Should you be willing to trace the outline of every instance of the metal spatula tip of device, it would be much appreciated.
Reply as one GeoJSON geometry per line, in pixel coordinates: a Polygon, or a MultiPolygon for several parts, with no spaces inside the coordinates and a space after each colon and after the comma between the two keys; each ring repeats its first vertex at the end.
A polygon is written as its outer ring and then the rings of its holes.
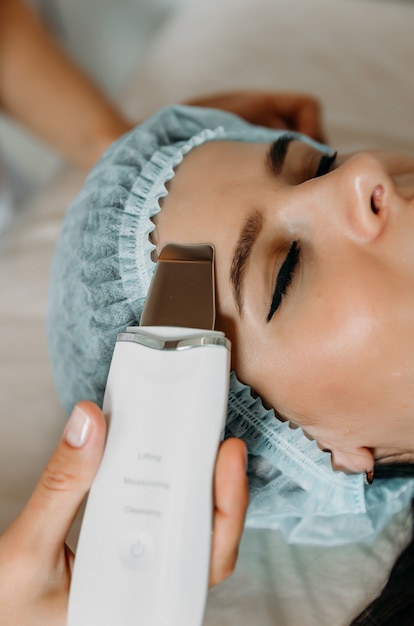
{"type": "Polygon", "coordinates": [[[214,330],[215,318],[214,250],[211,244],[195,245],[189,245],[167,244],[160,253],[141,318],[140,326],[170,326],[214,330]]]}

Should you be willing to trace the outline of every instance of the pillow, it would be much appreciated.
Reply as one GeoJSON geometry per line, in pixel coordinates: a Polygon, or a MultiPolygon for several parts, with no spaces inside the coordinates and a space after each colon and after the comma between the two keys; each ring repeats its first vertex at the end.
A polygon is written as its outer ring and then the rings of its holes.
{"type": "Polygon", "coordinates": [[[368,0],[199,0],[185,7],[158,35],[143,64],[129,79],[122,100],[125,110],[135,118],[141,119],[160,106],[200,95],[226,90],[245,88],[304,91],[315,95],[323,102],[329,142],[341,151],[362,148],[382,148],[413,151],[414,142],[414,82],[412,78],[414,6],[394,0],[387,2],[368,0]]]}

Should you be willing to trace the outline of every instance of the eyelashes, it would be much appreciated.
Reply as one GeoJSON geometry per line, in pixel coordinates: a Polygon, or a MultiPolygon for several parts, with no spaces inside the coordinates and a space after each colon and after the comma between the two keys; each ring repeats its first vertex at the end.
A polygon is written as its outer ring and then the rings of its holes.
{"type": "Polygon", "coordinates": [[[323,155],[319,162],[318,168],[313,178],[319,177],[329,173],[330,170],[335,161],[337,156],[337,151],[331,155],[323,155]]]}
{"type": "Polygon", "coordinates": [[[267,316],[267,323],[271,320],[273,315],[280,305],[283,297],[287,294],[300,260],[300,249],[297,241],[294,241],[291,246],[285,260],[280,269],[278,274],[271,304],[269,312],[267,316]]]}

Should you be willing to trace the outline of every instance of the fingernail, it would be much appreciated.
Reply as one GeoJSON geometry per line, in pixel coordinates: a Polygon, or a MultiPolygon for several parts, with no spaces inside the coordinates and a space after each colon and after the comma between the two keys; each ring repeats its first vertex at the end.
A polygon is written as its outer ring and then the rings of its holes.
{"type": "Polygon", "coordinates": [[[91,423],[91,419],[82,409],[77,406],[75,407],[64,431],[64,439],[69,445],[75,448],[81,448],[86,442],[89,434],[91,423]]]}
{"type": "Polygon", "coordinates": [[[373,483],[374,479],[374,468],[373,468],[370,470],[365,472],[365,484],[370,485],[373,483]]]}

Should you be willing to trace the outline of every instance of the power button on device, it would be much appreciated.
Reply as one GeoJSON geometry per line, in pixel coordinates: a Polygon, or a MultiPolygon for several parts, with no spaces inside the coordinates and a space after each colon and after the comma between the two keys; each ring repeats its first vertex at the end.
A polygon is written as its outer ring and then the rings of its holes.
{"type": "Polygon", "coordinates": [[[147,549],[146,545],[140,540],[135,541],[131,546],[130,550],[131,556],[135,559],[144,559],[146,555],[147,549]]]}
{"type": "Polygon", "coordinates": [[[150,536],[143,531],[136,529],[126,534],[122,541],[121,548],[121,559],[124,565],[130,569],[141,569],[147,566],[152,562],[154,550],[153,547],[153,542],[150,536]]]}

